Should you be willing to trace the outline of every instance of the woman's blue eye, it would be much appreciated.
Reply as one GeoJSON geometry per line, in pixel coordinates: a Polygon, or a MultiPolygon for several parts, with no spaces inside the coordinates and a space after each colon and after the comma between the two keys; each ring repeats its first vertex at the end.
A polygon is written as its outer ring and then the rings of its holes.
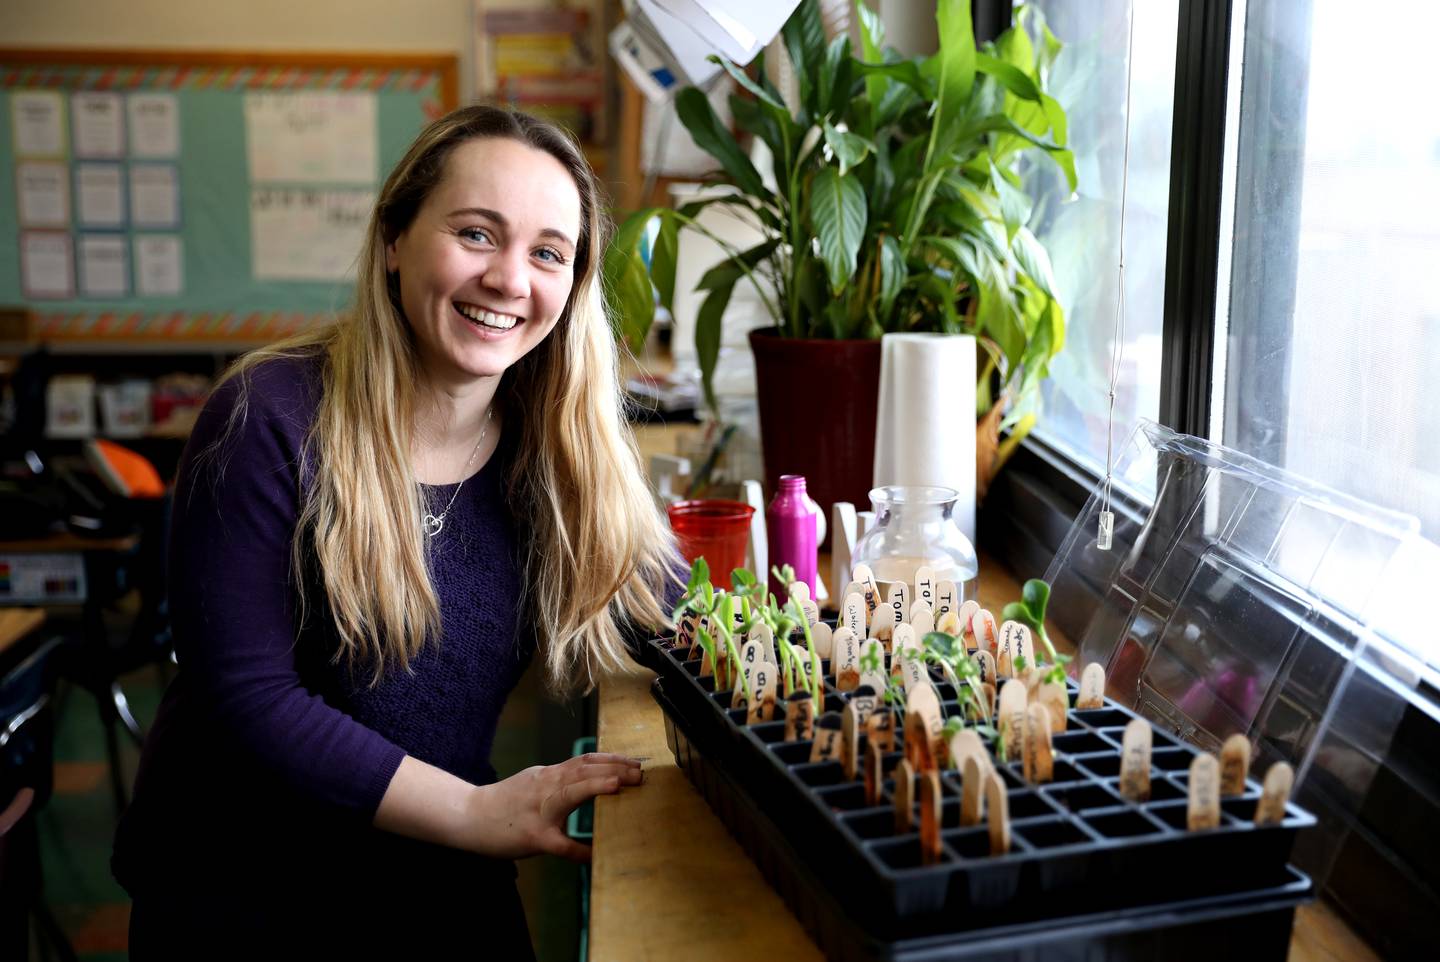
{"type": "Polygon", "coordinates": [[[476,227],[464,228],[459,231],[460,236],[468,240],[479,242],[484,241],[488,241],[489,237],[485,229],[476,227]]]}
{"type": "Polygon", "coordinates": [[[563,265],[565,261],[564,257],[558,251],[553,248],[546,247],[539,250],[536,254],[545,255],[549,255],[550,262],[563,265]]]}

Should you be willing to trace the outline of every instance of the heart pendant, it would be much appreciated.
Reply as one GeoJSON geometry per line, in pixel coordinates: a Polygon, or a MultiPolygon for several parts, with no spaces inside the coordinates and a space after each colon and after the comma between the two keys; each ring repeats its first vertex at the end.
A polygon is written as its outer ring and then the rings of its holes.
{"type": "Polygon", "coordinates": [[[422,522],[422,527],[425,534],[430,537],[433,537],[439,533],[443,525],[443,516],[437,517],[432,514],[426,514],[422,522]]]}

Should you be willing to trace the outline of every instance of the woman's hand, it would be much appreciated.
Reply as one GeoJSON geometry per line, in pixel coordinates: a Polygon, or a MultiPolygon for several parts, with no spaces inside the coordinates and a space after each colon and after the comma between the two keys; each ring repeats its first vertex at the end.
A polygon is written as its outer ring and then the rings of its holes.
{"type": "Polygon", "coordinates": [[[642,783],[641,761],[617,754],[589,753],[556,765],[532,767],[493,785],[475,787],[467,809],[474,834],[465,847],[492,857],[512,859],[539,854],[553,854],[578,862],[590,861],[590,847],[571,840],[565,833],[564,824],[570,812],[586,801],[602,794],[615,794],[623,787],[642,783]]]}

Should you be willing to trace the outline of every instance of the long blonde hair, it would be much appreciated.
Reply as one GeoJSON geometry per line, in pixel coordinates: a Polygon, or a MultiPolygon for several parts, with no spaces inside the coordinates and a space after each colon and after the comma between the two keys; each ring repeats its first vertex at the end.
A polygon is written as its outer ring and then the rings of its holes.
{"type": "Polygon", "coordinates": [[[246,355],[225,377],[243,377],[235,418],[244,418],[244,374],[268,358],[322,352],[324,392],[306,444],[307,486],[292,549],[293,575],[316,569],[341,643],[334,659],[370,672],[373,685],[389,670],[404,670],[441,626],[439,603],[428,574],[421,496],[412,470],[410,445],[423,373],[413,333],[402,312],[396,278],[386,272],[385,247],[406,230],[445,171],[446,160],[456,146],[474,138],[507,137],[551,154],[570,172],[581,198],[581,222],[570,301],[550,336],[504,373],[497,395],[506,412],[505,428],[519,431],[507,487],[518,530],[528,532],[520,629],[536,631],[548,685],[557,692],[591,689],[600,673],[625,667],[624,625],[658,629],[670,620],[663,603],[667,582],[675,582],[673,538],[649,493],[634,441],[622,417],[617,344],[606,316],[600,278],[605,229],[596,179],[574,142],[558,128],[519,112],[475,105],[455,111],[427,126],[390,174],[379,196],[359,263],[355,306],[334,323],[246,355]]]}

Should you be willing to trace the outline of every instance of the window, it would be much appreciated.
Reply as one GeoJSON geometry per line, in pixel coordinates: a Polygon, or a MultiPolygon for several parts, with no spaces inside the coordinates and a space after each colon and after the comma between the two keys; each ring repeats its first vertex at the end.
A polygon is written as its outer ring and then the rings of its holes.
{"type": "Polygon", "coordinates": [[[1162,329],[1178,0],[1133,4],[1128,0],[1046,0],[1040,4],[1053,32],[1066,44],[1051,77],[1054,95],[1068,109],[1070,138],[1079,176],[1078,195],[1066,201],[1064,181],[1049,164],[1037,164],[1027,175],[1031,188],[1041,199],[1031,226],[1050,252],[1067,314],[1067,343],[1043,389],[1044,406],[1036,434],[1097,474],[1104,470],[1110,381],[1116,316],[1118,247],[1125,146],[1125,114],[1130,18],[1135,15],[1128,192],[1125,219],[1126,320],[1115,410],[1115,444],[1121,446],[1140,417],[1156,420],[1159,413],[1162,329]]]}
{"type": "Polygon", "coordinates": [[[1244,64],[1238,105],[1232,99],[1227,135],[1235,141],[1233,227],[1220,243],[1231,248],[1229,275],[1220,275],[1220,337],[1227,348],[1216,370],[1211,432],[1229,446],[1379,505],[1419,516],[1426,539],[1440,541],[1440,287],[1440,111],[1420,106],[1403,92],[1429,90],[1432,72],[1429,42],[1440,30],[1440,6],[1424,2],[1402,3],[1373,27],[1385,35],[1381,82],[1357,61],[1356,10],[1347,4],[1253,0],[1236,5],[1231,44],[1243,41],[1244,64]]]}

